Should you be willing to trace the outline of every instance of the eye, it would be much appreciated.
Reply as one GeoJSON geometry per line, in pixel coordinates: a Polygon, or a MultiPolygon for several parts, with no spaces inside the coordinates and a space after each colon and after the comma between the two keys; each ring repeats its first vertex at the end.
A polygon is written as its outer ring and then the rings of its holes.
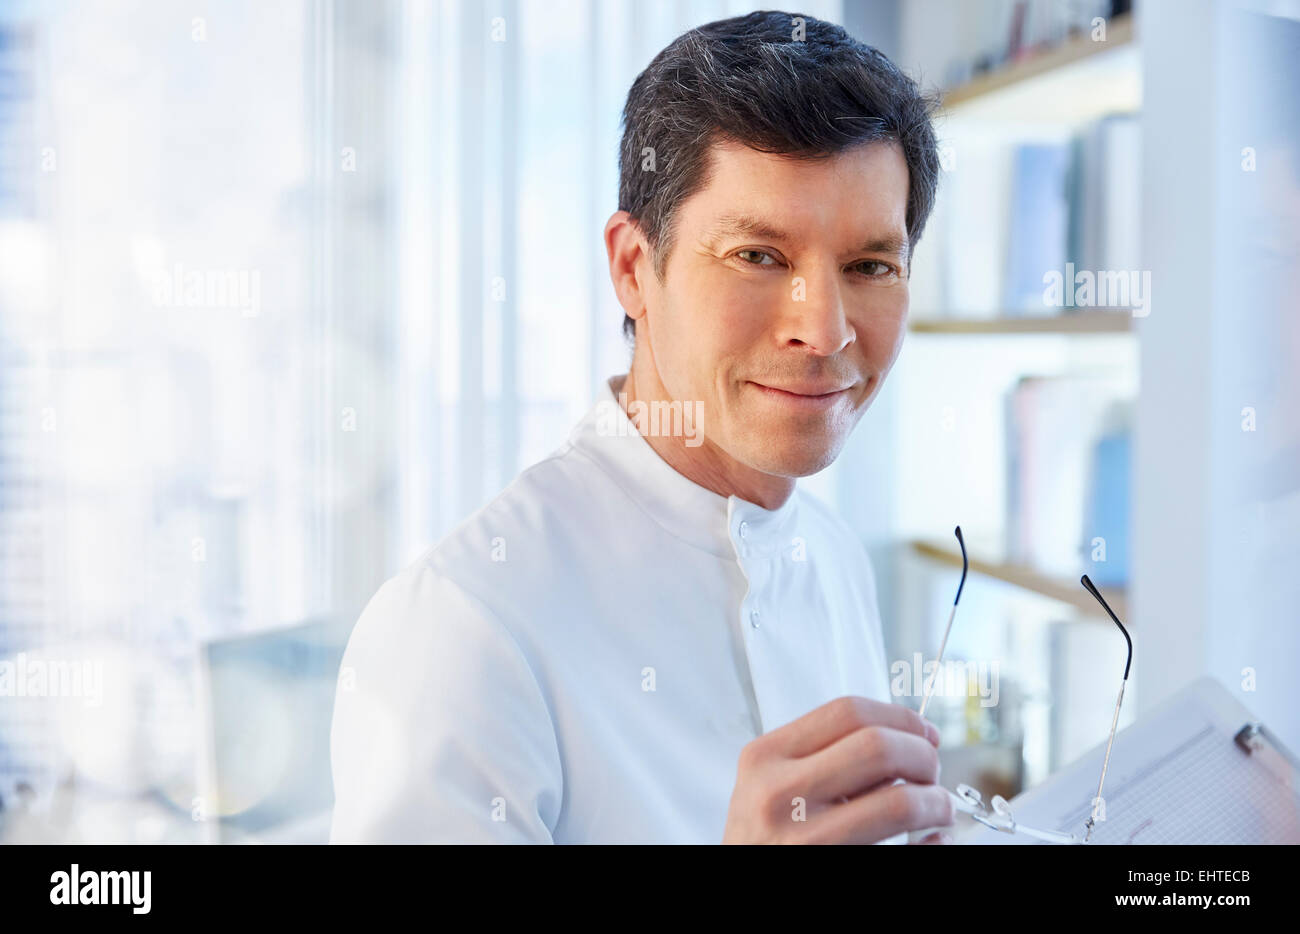
{"type": "Polygon", "coordinates": [[[873,260],[869,260],[858,263],[853,268],[869,278],[888,278],[898,275],[898,271],[895,266],[882,262],[873,260]]]}
{"type": "Polygon", "coordinates": [[[770,254],[760,250],[751,249],[737,251],[734,255],[742,260],[743,263],[756,266],[775,265],[777,261],[770,254]],[[765,263],[761,261],[765,259],[771,260],[771,263],[765,263]]]}

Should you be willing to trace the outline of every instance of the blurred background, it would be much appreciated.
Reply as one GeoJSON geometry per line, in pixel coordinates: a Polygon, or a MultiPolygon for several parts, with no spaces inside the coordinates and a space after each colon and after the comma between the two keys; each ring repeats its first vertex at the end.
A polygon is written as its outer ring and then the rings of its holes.
{"type": "MultiPolygon", "coordinates": [[[[352,623],[379,585],[565,439],[603,380],[629,363],[599,232],[616,205],[619,111],[634,75],[685,28],[768,4],[626,0],[89,2],[0,2],[0,841],[325,841],[331,803],[327,737],[340,655],[352,623]]],[[[1212,674],[1291,746],[1300,749],[1300,413],[1300,3],[1295,0],[826,0],[797,11],[838,22],[943,96],[940,200],[915,257],[910,332],[893,373],[837,463],[803,485],[841,511],[873,556],[898,702],[919,705],[911,666],[935,655],[961,570],[954,525],[966,534],[972,567],[945,658],[961,663],[927,711],[944,729],[944,778],[1011,797],[1105,740],[1124,663],[1125,641],[1078,581],[1087,572],[1132,631],[1135,656],[1123,724],[1202,674],[1212,674]]]]}

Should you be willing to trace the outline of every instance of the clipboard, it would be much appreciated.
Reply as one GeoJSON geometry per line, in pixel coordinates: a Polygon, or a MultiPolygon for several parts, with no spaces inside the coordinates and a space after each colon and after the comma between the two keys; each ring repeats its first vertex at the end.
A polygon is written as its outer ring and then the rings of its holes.
{"type": "MultiPolygon", "coordinates": [[[[1090,845],[1190,844],[1300,844],[1300,766],[1294,754],[1215,679],[1207,676],[1197,679],[1116,735],[1104,797],[1103,819],[1097,822],[1090,845]]],[[[1064,833],[1077,832],[1089,815],[1105,748],[1104,742],[1049,779],[1009,803],[1019,822],[1064,833]]],[[[1003,833],[977,825],[954,841],[960,844],[1038,844],[1024,835],[1003,833]]]]}

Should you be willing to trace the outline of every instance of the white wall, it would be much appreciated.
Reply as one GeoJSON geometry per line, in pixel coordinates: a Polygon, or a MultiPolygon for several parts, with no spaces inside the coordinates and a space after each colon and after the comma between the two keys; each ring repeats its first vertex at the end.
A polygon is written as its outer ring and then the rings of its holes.
{"type": "Polygon", "coordinates": [[[1295,311],[1297,242],[1268,232],[1299,229],[1300,129],[1295,120],[1295,63],[1269,50],[1259,37],[1300,28],[1296,21],[1276,20],[1255,34],[1243,33],[1236,3],[1155,1],[1140,6],[1146,89],[1144,113],[1145,249],[1152,271],[1153,310],[1141,329],[1142,377],[1136,457],[1135,616],[1141,620],[1139,658],[1147,686],[1140,703],[1146,709],[1201,673],[1211,673],[1294,747],[1300,746],[1300,690],[1293,667],[1300,661],[1300,575],[1300,418],[1293,406],[1300,393],[1292,375],[1300,363],[1295,311]],[[1243,172],[1244,147],[1257,148],[1257,171],[1243,172]],[[1242,430],[1247,407],[1255,410],[1256,430],[1242,430]]]}

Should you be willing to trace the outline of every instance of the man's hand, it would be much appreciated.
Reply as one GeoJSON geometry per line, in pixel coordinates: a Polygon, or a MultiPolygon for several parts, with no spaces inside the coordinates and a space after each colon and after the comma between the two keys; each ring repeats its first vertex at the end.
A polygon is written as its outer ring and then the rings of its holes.
{"type": "MultiPolygon", "coordinates": [[[[730,802],[723,843],[873,843],[904,832],[952,825],[956,812],[947,792],[939,785],[938,729],[909,708],[846,695],[748,743],[741,751],[736,782],[730,802]]],[[[937,833],[920,842],[942,842],[937,833]]]]}

